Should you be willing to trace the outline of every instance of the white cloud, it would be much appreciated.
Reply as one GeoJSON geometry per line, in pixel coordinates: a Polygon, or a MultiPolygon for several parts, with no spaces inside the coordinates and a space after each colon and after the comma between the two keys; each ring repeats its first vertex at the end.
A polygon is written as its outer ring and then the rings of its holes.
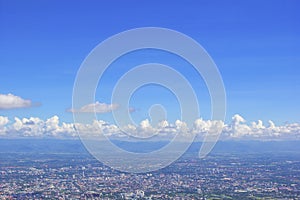
{"type": "Polygon", "coordinates": [[[230,130],[230,136],[234,138],[238,138],[244,135],[246,135],[250,133],[251,132],[251,128],[246,124],[245,125],[246,120],[241,116],[237,114],[232,117],[232,121],[231,125],[230,125],[228,130],[230,130]]]}
{"type": "Polygon", "coordinates": [[[117,109],[120,106],[117,104],[111,104],[101,103],[97,101],[97,102],[85,105],[78,109],[70,109],[66,111],[70,112],[74,112],[89,113],[94,113],[92,112],[101,113],[105,113],[110,112],[117,109]]]}
{"type": "Polygon", "coordinates": [[[260,119],[259,121],[250,123],[251,125],[246,124],[246,120],[241,117],[242,116],[236,115],[232,118],[232,123],[224,127],[222,137],[224,139],[248,139],[271,140],[280,140],[287,139],[291,140],[296,139],[300,139],[300,124],[296,123],[292,124],[286,124],[281,126],[277,126],[270,120],[268,121],[268,125],[264,125],[262,121],[260,119]]]}
{"type": "Polygon", "coordinates": [[[6,125],[9,121],[8,117],[6,117],[0,116],[0,126],[2,126],[6,125]]]}
{"type": "Polygon", "coordinates": [[[0,94],[0,109],[10,109],[19,108],[30,107],[32,106],[32,102],[29,100],[22,99],[21,97],[13,95],[14,94],[0,94]]]}
{"type": "Polygon", "coordinates": [[[14,122],[12,125],[5,127],[7,128],[6,135],[8,137],[56,137],[60,138],[67,137],[75,137],[77,134],[72,124],[62,123],[60,126],[60,122],[58,116],[54,116],[44,121],[44,120],[37,118],[33,117],[20,119],[16,117],[14,118],[14,122]]]}
{"type": "Polygon", "coordinates": [[[140,124],[136,125],[129,124],[120,128],[113,124],[110,124],[101,120],[95,121],[90,124],[71,123],[61,122],[60,121],[58,116],[54,116],[48,119],[44,120],[34,117],[20,119],[16,117],[11,121],[6,117],[0,115],[0,136],[9,137],[42,137],[65,138],[77,138],[77,129],[81,133],[87,136],[96,136],[103,135],[114,138],[128,138],[128,134],[132,136],[143,138],[147,138],[156,135],[161,138],[171,138],[178,134],[186,136],[196,135],[198,139],[203,140],[206,134],[213,134],[218,130],[222,130],[220,140],[229,140],[233,139],[244,140],[289,140],[300,139],[300,123],[294,123],[277,126],[270,120],[266,125],[260,120],[253,122],[247,124],[245,119],[239,115],[234,115],[232,119],[231,123],[225,124],[221,121],[197,119],[194,122],[193,127],[189,127],[185,122],[178,120],[172,123],[165,120],[160,122],[156,125],[154,125],[147,119],[140,122],[140,124]]]}
{"type": "Polygon", "coordinates": [[[7,130],[7,127],[4,126],[6,125],[10,122],[9,121],[8,117],[6,117],[0,116],[0,136],[3,135],[5,135],[7,130]]]}

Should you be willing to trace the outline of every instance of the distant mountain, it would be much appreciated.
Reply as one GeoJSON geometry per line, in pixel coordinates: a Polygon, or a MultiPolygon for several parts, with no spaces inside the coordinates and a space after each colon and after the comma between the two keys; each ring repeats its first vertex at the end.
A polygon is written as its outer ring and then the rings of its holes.
{"type": "Polygon", "coordinates": [[[86,149],[85,148],[82,144],[80,140],[69,140],[49,139],[0,139],[0,152],[6,152],[10,153],[14,152],[21,153],[87,153],[86,149]]]}
{"type": "MultiPolygon", "coordinates": [[[[14,152],[23,153],[87,153],[87,151],[83,145],[80,140],[70,140],[48,139],[0,139],[0,153],[10,153],[14,152]]],[[[256,153],[279,152],[300,152],[300,141],[219,141],[215,146],[212,153],[256,153]]],[[[167,144],[167,142],[137,142],[114,141],[112,142],[126,150],[134,152],[142,152],[144,153],[159,149],[160,148],[167,144]]],[[[189,148],[188,152],[194,153],[198,152],[202,144],[201,142],[195,142],[189,148]]]]}

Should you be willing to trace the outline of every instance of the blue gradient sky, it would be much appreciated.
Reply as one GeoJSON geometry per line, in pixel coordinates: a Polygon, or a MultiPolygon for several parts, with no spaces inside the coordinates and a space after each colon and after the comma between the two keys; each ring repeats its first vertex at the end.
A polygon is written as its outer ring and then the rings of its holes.
{"type": "MultiPolygon", "coordinates": [[[[0,94],[11,93],[42,105],[36,107],[10,110],[0,110],[0,115],[12,117],[25,117],[36,116],[44,119],[58,114],[62,121],[72,122],[72,115],[65,110],[72,106],[72,91],[74,79],[82,61],[95,46],[108,37],[125,30],[139,27],[152,26],[164,27],[176,30],[188,35],[198,41],[209,53],[219,68],[226,88],[227,96],[227,122],[236,112],[250,121],[261,119],[265,121],[270,119],[277,123],[292,122],[300,122],[300,15],[299,11],[300,2],[296,0],[248,1],[160,1],[156,0],[146,1],[57,1],[53,0],[31,1],[1,0],[0,9],[0,94]]],[[[134,114],[137,120],[146,118],[144,107],[152,101],[137,101],[131,103],[139,110],[134,114]]],[[[198,96],[203,98],[201,107],[204,118],[209,119],[209,99],[207,93],[199,91],[198,96]]],[[[158,54],[152,52],[153,56],[136,55],[141,62],[150,60],[158,54]]],[[[186,71],[187,75],[193,84],[201,84],[198,79],[192,77],[192,71],[186,71]]],[[[109,98],[97,90],[97,97],[99,101],[106,102],[109,98]]],[[[176,104],[168,104],[171,117],[176,115],[176,104]]],[[[159,59],[175,64],[169,56],[163,56],[159,59]]],[[[133,59],[126,59],[120,65],[134,64],[133,59]]],[[[153,88],[148,88],[148,96],[155,95],[157,91],[153,88]]],[[[114,67],[110,73],[119,74],[118,67],[114,67]]],[[[170,98],[166,92],[166,99],[162,95],[161,104],[170,98]]],[[[99,118],[110,119],[108,115],[104,115],[99,118]]],[[[135,98],[142,96],[137,93],[135,98]]],[[[108,77],[106,84],[110,83],[108,77]]]]}

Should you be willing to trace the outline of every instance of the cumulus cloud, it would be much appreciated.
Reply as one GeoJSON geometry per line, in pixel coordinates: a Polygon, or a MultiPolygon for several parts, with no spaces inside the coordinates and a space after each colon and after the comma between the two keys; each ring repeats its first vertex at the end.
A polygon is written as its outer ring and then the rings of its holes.
{"type": "Polygon", "coordinates": [[[6,117],[0,116],[0,126],[2,126],[6,125],[9,121],[8,117],[6,117]]]}
{"type": "Polygon", "coordinates": [[[19,108],[30,107],[32,106],[32,102],[30,100],[26,100],[18,96],[16,96],[12,94],[0,94],[0,109],[10,109],[19,108]]]}
{"type": "Polygon", "coordinates": [[[250,123],[250,125],[247,124],[245,119],[239,115],[235,115],[232,119],[232,120],[231,124],[225,126],[223,130],[222,138],[229,139],[251,139],[268,140],[273,139],[271,140],[293,139],[300,139],[300,125],[299,123],[287,124],[279,126],[276,126],[273,121],[269,120],[267,125],[264,125],[262,121],[260,119],[259,121],[250,123]]]}
{"type": "Polygon", "coordinates": [[[196,119],[192,127],[190,127],[184,122],[180,120],[177,120],[173,123],[164,120],[155,125],[154,125],[147,119],[143,120],[137,125],[129,124],[123,127],[119,127],[113,124],[110,124],[102,120],[96,120],[89,124],[71,123],[61,122],[58,116],[54,116],[48,119],[44,120],[34,117],[20,119],[15,116],[14,120],[10,120],[6,117],[0,115],[0,137],[17,137],[72,138],[78,138],[77,131],[78,131],[85,136],[105,136],[118,139],[125,138],[129,138],[131,136],[142,138],[146,138],[154,136],[159,139],[159,138],[164,139],[171,138],[178,134],[188,137],[189,136],[197,136],[198,139],[203,140],[208,134],[212,134],[212,138],[216,138],[215,133],[219,130],[223,130],[220,139],[224,140],[295,140],[300,139],[300,123],[294,123],[277,126],[273,121],[269,121],[265,124],[260,120],[248,123],[241,115],[234,115],[231,122],[227,124],[221,121],[215,120],[210,120],[196,119]]]}
{"type": "Polygon", "coordinates": [[[10,122],[9,121],[8,117],[6,117],[0,116],[0,135],[5,135],[7,128],[4,126],[6,125],[10,122]]]}
{"type": "Polygon", "coordinates": [[[67,110],[69,112],[73,112],[90,113],[94,113],[92,112],[101,113],[107,113],[117,109],[120,106],[117,104],[111,104],[101,103],[97,101],[94,103],[93,103],[85,105],[78,109],[74,109],[74,108],[67,110]]]}
{"type": "Polygon", "coordinates": [[[23,118],[21,119],[17,117],[14,118],[14,123],[12,123],[12,125],[5,127],[7,128],[6,132],[6,136],[9,137],[55,137],[59,138],[70,137],[76,137],[77,135],[75,130],[73,126],[73,124],[61,123],[61,125],[58,116],[54,116],[44,121],[44,120],[34,117],[27,118],[23,118]]]}

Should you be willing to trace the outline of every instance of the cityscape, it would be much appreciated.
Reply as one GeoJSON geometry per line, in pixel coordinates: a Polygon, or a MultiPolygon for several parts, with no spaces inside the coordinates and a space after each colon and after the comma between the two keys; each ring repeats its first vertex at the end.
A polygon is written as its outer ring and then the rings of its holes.
{"type": "Polygon", "coordinates": [[[1,153],[0,160],[0,199],[300,199],[300,154],[296,151],[266,153],[258,152],[215,152],[203,159],[198,159],[196,151],[191,150],[178,160],[169,166],[158,171],[136,174],[120,172],[102,164],[82,149],[78,151],[73,150],[57,153],[31,151],[10,153],[1,153]]]}

